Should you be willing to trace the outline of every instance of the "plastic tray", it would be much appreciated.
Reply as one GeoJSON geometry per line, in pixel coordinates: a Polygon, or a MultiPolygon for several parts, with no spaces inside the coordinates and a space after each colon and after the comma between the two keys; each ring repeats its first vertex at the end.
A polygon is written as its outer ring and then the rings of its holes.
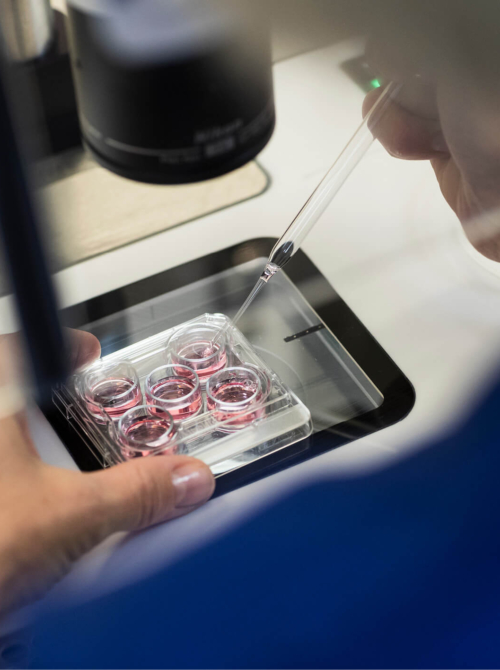
{"type": "MultiPolygon", "coordinates": [[[[139,375],[143,393],[145,379],[153,369],[170,361],[167,343],[174,332],[188,325],[214,325],[220,328],[228,323],[227,366],[236,366],[251,364],[266,372],[271,381],[270,393],[261,406],[263,410],[262,415],[247,426],[236,431],[228,432],[224,422],[217,421],[212,411],[207,411],[205,396],[203,400],[203,413],[177,424],[177,442],[180,453],[199,458],[209,465],[215,474],[227,472],[275,451],[282,449],[310,435],[312,431],[311,415],[308,409],[297,397],[259,357],[239,330],[223,314],[206,314],[103,357],[103,361],[126,360],[133,364],[139,375]]],[[[65,418],[92,451],[105,468],[125,460],[116,438],[116,423],[107,417],[101,426],[88,411],[80,390],[82,376],[81,372],[72,376],[66,385],[55,390],[54,402],[65,418]]]]}

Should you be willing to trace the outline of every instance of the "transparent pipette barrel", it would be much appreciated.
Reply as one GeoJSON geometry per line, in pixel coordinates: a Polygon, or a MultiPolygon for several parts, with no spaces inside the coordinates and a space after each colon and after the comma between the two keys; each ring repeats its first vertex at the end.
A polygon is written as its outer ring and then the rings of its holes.
{"type": "MultiPolygon", "coordinates": [[[[267,282],[262,276],[261,276],[257,282],[249,295],[236,315],[233,319],[233,323],[236,324],[248,307],[253,301],[256,296],[267,282]]],[[[218,345],[223,339],[226,336],[229,329],[229,325],[227,322],[217,333],[213,339],[211,343],[214,347],[218,345]]]]}
{"type": "MultiPolygon", "coordinates": [[[[303,241],[324,212],[332,200],[374,141],[372,131],[382,117],[388,104],[397,94],[402,85],[389,82],[373,106],[325,176],[308,199],[284,233],[273,248],[263,273],[233,320],[235,324],[253,301],[263,287],[293,256],[301,246],[303,241]]],[[[217,334],[213,341],[215,344],[227,331],[228,327],[226,324],[217,334]]]]}
{"type": "Polygon", "coordinates": [[[325,176],[308,199],[285,232],[275,245],[269,257],[268,265],[275,265],[279,270],[293,257],[312,228],[319,219],[348,177],[373,143],[374,138],[371,132],[382,116],[388,104],[395,96],[400,89],[400,85],[390,82],[383,91],[352,137],[325,176]]]}

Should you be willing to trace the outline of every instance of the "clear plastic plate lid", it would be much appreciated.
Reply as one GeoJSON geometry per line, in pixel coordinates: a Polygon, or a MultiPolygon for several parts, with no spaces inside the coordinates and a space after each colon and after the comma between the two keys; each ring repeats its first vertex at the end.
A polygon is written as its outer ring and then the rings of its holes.
{"type": "Polygon", "coordinates": [[[94,371],[121,363],[130,366],[136,371],[140,390],[135,405],[152,401],[145,386],[148,375],[161,366],[186,366],[195,370],[200,378],[201,407],[197,406],[195,415],[175,421],[175,435],[168,450],[199,458],[208,464],[216,474],[227,472],[291,445],[312,433],[311,414],[302,402],[261,359],[241,332],[223,314],[206,314],[105,356],[97,363],[72,377],[67,385],[56,390],[55,404],[104,466],[114,465],[131,457],[121,442],[119,420],[94,403],[90,405],[85,393],[85,378],[94,371]],[[227,324],[227,336],[217,357],[209,349],[212,335],[227,324]]]}

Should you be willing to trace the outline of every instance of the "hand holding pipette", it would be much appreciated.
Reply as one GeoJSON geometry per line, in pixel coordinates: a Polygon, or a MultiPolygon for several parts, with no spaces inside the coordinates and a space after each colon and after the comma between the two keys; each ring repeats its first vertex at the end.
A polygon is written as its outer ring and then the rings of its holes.
{"type": "MultiPolygon", "coordinates": [[[[327,173],[302,207],[292,222],[274,246],[262,274],[251,292],[234,318],[233,323],[238,321],[259,292],[276,273],[285,266],[298,250],[306,237],[320,218],[336,194],[370,147],[374,140],[371,130],[378,122],[384,113],[388,104],[396,95],[401,86],[390,81],[386,87],[327,173]]],[[[212,343],[216,347],[228,326],[224,326],[215,337],[212,343]]]]}

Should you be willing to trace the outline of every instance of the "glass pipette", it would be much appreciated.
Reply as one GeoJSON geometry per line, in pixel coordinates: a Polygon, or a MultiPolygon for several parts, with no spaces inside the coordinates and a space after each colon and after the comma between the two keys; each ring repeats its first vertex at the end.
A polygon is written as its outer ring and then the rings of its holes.
{"type": "MultiPolygon", "coordinates": [[[[374,137],[371,132],[385,112],[388,102],[395,97],[401,86],[390,81],[327,173],[302,207],[284,233],[276,243],[271,252],[263,272],[259,279],[233,320],[233,325],[238,321],[260,291],[275,274],[286,265],[298,250],[308,234],[317,222],[348,177],[373,143],[374,137]]],[[[215,347],[229,326],[224,326],[217,334],[212,342],[215,347]]]]}

